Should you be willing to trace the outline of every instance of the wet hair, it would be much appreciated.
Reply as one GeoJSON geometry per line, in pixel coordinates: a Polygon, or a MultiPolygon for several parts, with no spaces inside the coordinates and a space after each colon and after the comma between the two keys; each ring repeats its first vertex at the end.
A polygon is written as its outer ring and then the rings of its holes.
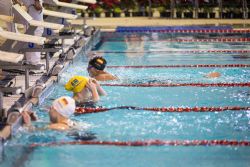
{"type": "Polygon", "coordinates": [[[97,56],[99,57],[95,57],[89,61],[89,65],[87,66],[91,66],[98,70],[102,70],[101,71],[105,69],[107,63],[105,59],[103,57],[97,56]]]}
{"type": "Polygon", "coordinates": [[[59,117],[63,117],[53,108],[51,108],[49,112],[49,116],[51,124],[52,123],[59,123],[59,117]]]}
{"type": "Polygon", "coordinates": [[[53,123],[58,123],[58,119],[56,113],[52,113],[56,111],[51,112],[53,111],[50,111],[49,114],[50,122],[53,123]]]}

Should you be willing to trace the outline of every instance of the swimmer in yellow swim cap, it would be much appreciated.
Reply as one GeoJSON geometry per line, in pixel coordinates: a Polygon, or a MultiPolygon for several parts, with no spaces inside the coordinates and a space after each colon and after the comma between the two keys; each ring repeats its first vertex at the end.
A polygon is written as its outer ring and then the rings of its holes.
{"type": "Polygon", "coordinates": [[[98,56],[93,58],[89,61],[89,63],[87,69],[88,72],[90,77],[94,78],[99,81],[118,80],[117,79],[119,78],[115,76],[104,70],[106,66],[107,62],[103,57],[98,56]]]}
{"type": "Polygon", "coordinates": [[[82,76],[73,76],[65,85],[65,89],[74,93],[73,97],[76,101],[77,105],[81,105],[85,103],[91,102],[95,102],[99,101],[100,97],[98,96],[102,96],[107,94],[106,93],[100,85],[94,78],[90,78],[82,76]]]}

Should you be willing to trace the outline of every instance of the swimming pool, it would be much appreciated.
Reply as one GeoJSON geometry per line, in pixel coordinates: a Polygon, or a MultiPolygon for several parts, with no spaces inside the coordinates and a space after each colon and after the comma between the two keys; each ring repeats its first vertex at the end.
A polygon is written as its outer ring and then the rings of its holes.
{"type": "MultiPolygon", "coordinates": [[[[125,86],[103,86],[109,95],[102,98],[98,105],[104,107],[128,106],[147,107],[188,107],[203,106],[212,107],[235,106],[250,106],[250,93],[249,86],[238,86],[232,87],[222,86],[202,87],[193,85],[187,86],[164,87],[160,86],[148,87],[126,87],[133,84],[192,83],[249,83],[250,75],[250,66],[238,67],[169,67],[173,65],[200,65],[213,64],[218,65],[239,64],[250,65],[250,58],[249,53],[234,52],[224,53],[212,53],[211,50],[249,50],[249,42],[219,43],[207,42],[170,42],[165,40],[178,38],[187,39],[195,39],[220,38],[221,36],[217,34],[210,35],[206,34],[193,35],[187,34],[180,35],[155,33],[138,33],[133,41],[125,42],[126,33],[103,33],[102,43],[98,47],[96,51],[103,55],[108,61],[108,71],[119,76],[120,81],[104,82],[104,84],[125,84],[125,86]],[[223,75],[215,79],[209,79],[203,76],[212,71],[219,71],[223,75]],[[204,50],[204,52],[187,52],[187,50],[204,50]],[[129,66],[142,66],[139,68],[125,68],[129,66]],[[157,68],[160,64],[165,66],[157,68]],[[152,65],[150,68],[144,67],[152,65]]],[[[242,146],[163,146],[133,147],[86,145],[68,145],[49,147],[40,147],[30,148],[28,144],[37,143],[45,143],[57,141],[75,141],[67,132],[41,131],[32,133],[22,131],[6,144],[4,166],[35,166],[39,167],[58,166],[104,166],[134,166],[138,167],[153,166],[159,167],[164,166],[241,166],[250,166],[250,148],[242,146]]],[[[95,133],[98,141],[126,141],[149,140],[157,139],[164,140],[250,140],[250,111],[237,111],[189,113],[166,113],[127,109],[116,109],[105,112],[75,116],[71,118],[82,123],[82,133],[88,132],[95,133]]],[[[55,97],[72,94],[65,91],[63,85],[72,75],[87,75],[86,70],[88,58],[84,56],[79,56],[72,66],[65,72],[51,94],[41,107],[36,108],[40,118],[35,126],[44,127],[48,121],[47,115],[42,108],[49,105],[55,97]]],[[[227,34],[226,38],[239,38],[239,36],[227,34]]]]}

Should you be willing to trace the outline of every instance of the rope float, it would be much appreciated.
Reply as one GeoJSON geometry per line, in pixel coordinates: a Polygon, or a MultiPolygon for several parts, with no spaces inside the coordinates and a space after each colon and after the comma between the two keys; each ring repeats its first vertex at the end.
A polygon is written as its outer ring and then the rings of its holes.
{"type": "Polygon", "coordinates": [[[201,53],[250,53],[250,50],[160,50],[158,51],[99,51],[96,53],[124,53],[124,54],[128,53],[132,54],[143,53],[179,53],[184,54],[201,53]]]}
{"type": "Polygon", "coordinates": [[[245,146],[249,147],[250,145],[250,141],[246,141],[228,140],[146,140],[142,141],[70,141],[66,142],[66,141],[59,142],[43,143],[39,143],[31,144],[30,146],[31,148],[40,147],[50,147],[55,146],[74,145],[94,145],[113,146],[126,146],[128,147],[133,146],[131,147],[138,146],[187,146],[245,146]]]}
{"type": "Polygon", "coordinates": [[[143,31],[139,30],[131,30],[117,31],[120,33],[126,33],[130,32],[128,33],[139,32],[151,32],[168,33],[250,33],[250,29],[240,30],[224,29],[201,29],[199,30],[147,30],[143,31]]]}
{"type": "Polygon", "coordinates": [[[197,87],[250,87],[250,82],[246,82],[248,83],[154,83],[136,84],[111,84],[105,83],[107,84],[100,84],[103,86],[108,86],[131,87],[182,87],[186,86],[197,87]]]}
{"type": "MultiPolygon", "coordinates": [[[[156,42],[154,41],[161,42],[229,42],[227,43],[234,42],[250,42],[250,38],[218,38],[214,39],[216,38],[213,38],[209,39],[175,39],[159,40],[150,40],[150,39],[148,40],[134,39],[128,42],[139,41],[143,41],[148,42],[152,41],[156,42]]],[[[106,42],[123,42],[126,40],[117,40],[115,39],[113,40],[109,38],[105,39],[105,38],[101,40],[104,40],[106,42]]]]}
{"type": "Polygon", "coordinates": [[[241,67],[243,68],[250,67],[250,64],[197,64],[195,65],[157,65],[141,66],[108,66],[108,68],[214,68],[212,67],[221,68],[232,68],[237,67],[237,68],[241,67]]]}
{"type": "Polygon", "coordinates": [[[94,113],[104,112],[116,109],[120,109],[137,110],[141,110],[157,112],[175,112],[179,113],[186,112],[216,112],[231,111],[250,110],[250,107],[231,106],[219,107],[144,107],[126,106],[117,106],[119,107],[103,108],[96,108],[80,107],[76,108],[75,115],[87,114],[94,113]]]}

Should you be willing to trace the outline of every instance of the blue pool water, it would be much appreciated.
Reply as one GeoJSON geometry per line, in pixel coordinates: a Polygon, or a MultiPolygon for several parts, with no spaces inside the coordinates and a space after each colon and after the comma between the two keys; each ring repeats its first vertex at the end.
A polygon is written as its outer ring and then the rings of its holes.
{"type": "MultiPolygon", "coordinates": [[[[177,146],[124,147],[108,146],[78,146],[40,147],[32,149],[27,147],[30,143],[43,143],[57,141],[71,141],[75,140],[65,132],[46,131],[28,132],[23,130],[6,144],[5,155],[5,162],[1,166],[49,167],[54,166],[66,167],[70,166],[79,167],[85,166],[92,167],[128,166],[145,167],[163,167],[167,166],[196,167],[202,166],[209,167],[219,166],[238,167],[250,167],[250,149],[246,147],[212,146],[197,146],[193,147],[177,146]]],[[[106,112],[71,117],[82,124],[81,133],[90,132],[96,134],[97,140],[116,141],[127,141],[156,139],[165,140],[206,140],[221,139],[250,140],[250,111],[229,111],[217,113],[162,113],[139,110],[122,110],[117,109],[106,112]]],[[[151,87],[147,88],[137,87],[115,87],[103,86],[109,95],[102,98],[97,106],[111,107],[125,105],[143,107],[172,107],[217,106],[250,106],[250,87],[151,87]]],[[[120,80],[104,83],[124,83],[128,84],[151,83],[231,83],[250,82],[250,68],[144,68],[140,69],[114,68],[107,68],[110,72],[119,76],[120,80]],[[216,79],[208,79],[203,76],[212,71],[220,72],[222,76],[216,79]]],[[[113,38],[109,38],[100,45],[97,51],[104,51],[103,55],[107,60],[109,65],[178,65],[183,64],[187,65],[194,64],[250,64],[250,54],[220,54],[204,53],[200,54],[160,53],[126,54],[129,49],[124,41],[115,42],[111,39],[124,39],[122,33],[119,34],[112,34],[113,38]],[[121,51],[125,53],[105,53],[105,51],[121,51]]],[[[197,36],[181,35],[171,36],[152,33],[154,34],[141,34],[144,40],[143,49],[138,48],[139,51],[179,50],[207,49],[241,49],[245,50],[249,49],[249,43],[172,43],[157,41],[146,41],[155,38],[162,40],[172,38],[197,38],[197,36]]],[[[87,75],[86,69],[88,60],[87,56],[79,56],[72,66],[64,73],[48,98],[41,106],[36,108],[40,118],[34,125],[38,127],[44,127],[48,121],[48,117],[43,108],[50,105],[53,99],[65,95],[72,95],[62,87],[72,75],[87,75]]],[[[207,38],[208,36],[199,34],[198,38],[207,38]]],[[[214,38],[219,37],[214,34],[214,38]]]]}

